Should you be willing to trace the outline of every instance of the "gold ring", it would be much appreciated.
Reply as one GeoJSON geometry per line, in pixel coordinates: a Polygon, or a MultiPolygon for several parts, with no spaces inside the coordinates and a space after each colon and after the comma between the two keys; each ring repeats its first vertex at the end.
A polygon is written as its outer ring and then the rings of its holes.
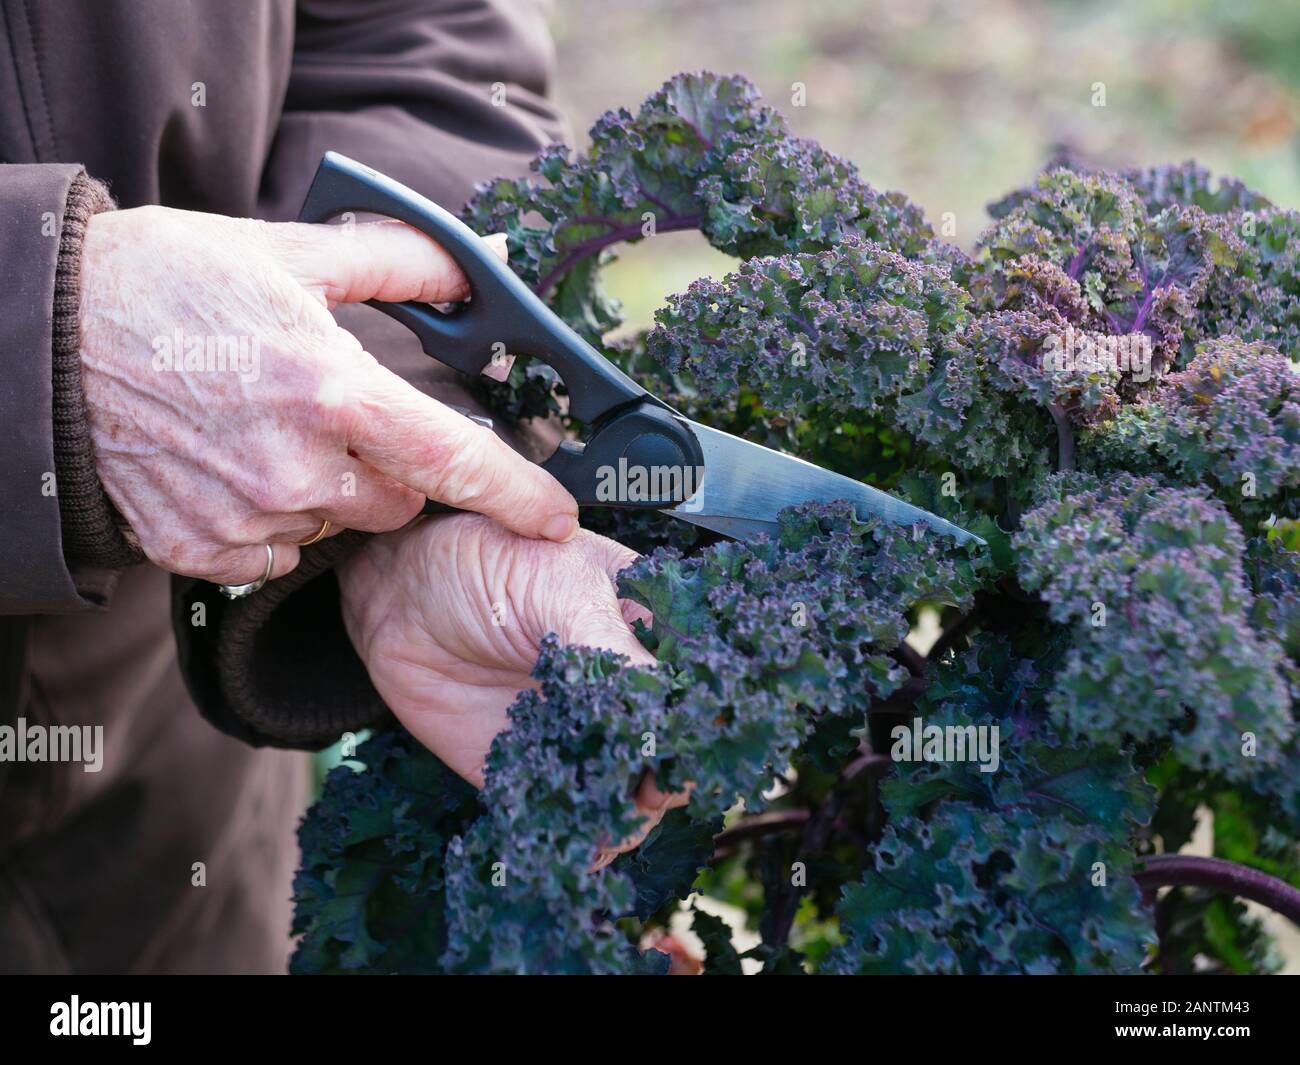
{"type": "Polygon", "coordinates": [[[295,542],[297,546],[309,546],[316,543],[325,537],[331,526],[331,522],[328,519],[323,521],[321,528],[311,537],[302,541],[295,542]]]}

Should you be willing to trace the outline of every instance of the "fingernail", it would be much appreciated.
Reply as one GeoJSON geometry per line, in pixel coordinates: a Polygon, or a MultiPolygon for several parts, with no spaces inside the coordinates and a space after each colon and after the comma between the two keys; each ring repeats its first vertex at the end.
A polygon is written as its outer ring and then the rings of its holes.
{"type": "Polygon", "coordinates": [[[508,237],[506,233],[502,232],[498,232],[487,235],[483,239],[488,243],[505,259],[508,247],[508,237]]]}
{"type": "Polygon", "coordinates": [[[558,542],[567,542],[576,534],[578,527],[577,519],[573,515],[565,514],[557,514],[548,520],[543,529],[543,536],[550,540],[558,542]]]}

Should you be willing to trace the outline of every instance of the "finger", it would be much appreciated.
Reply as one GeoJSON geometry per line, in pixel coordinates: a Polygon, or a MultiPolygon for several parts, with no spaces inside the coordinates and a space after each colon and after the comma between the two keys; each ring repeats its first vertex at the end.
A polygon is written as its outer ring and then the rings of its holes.
{"type": "Polygon", "coordinates": [[[591,541],[591,549],[600,564],[612,579],[635,562],[641,557],[637,552],[608,537],[593,535],[591,541]]]}
{"type": "Polygon", "coordinates": [[[615,861],[622,851],[615,849],[604,849],[599,852],[589,871],[594,872],[600,871],[615,861]]]}
{"type": "MultiPolygon", "coordinates": [[[[220,549],[213,557],[207,573],[198,575],[214,583],[235,585],[254,582],[266,574],[268,557],[265,544],[220,549]]],[[[287,574],[297,567],[300,557],[299,547],[291,543],[277,542],[273,544],[273,563],[268,580],[274,580],[287,574]]]]}
{"type": "MultiPolygon", "coordinates": [[[[315,225],[288,223],[268,228],[275,254],[305,287],[323,297],[329,306],[373,299],[388,302],[414,301],[440,303],[463,300],[470,295],[468,280],[453,258],[437,243],[416,229],[394,219],[341,225],[315,225]]],[[[493,234],[484,238],[503,261],[507,258],[506,234],[493,234]]]]}
{"type": "Polygon", "coordinates": [[[520,455],[489,430],[417,390],[383,367],[375,365],[361,378],[356,387],[348,431],[349,449],[382,473],[430,498],[457,508],[482,513],[522,536],[564,542],[577,533],[577,502],[552,476],[520,455]]]}
{"type": "Polygon", "coordinates": [[[345,526],[323,516],[318,517],[311,513],[277,515],[278,527],[273,534],[267,538],[268,542],[290,544],[303,547],[305,541],[312,540],[316,542],[331,538],[346,530],[345,526]]]}
{"type": "MultiPolygon", "coordinates": [[[[618,575],[641,557],[638,553],[618,542],[605,537],[595,537],[598,555],[608,574],[616,584],[618,575]]],[[[648,628],[653,624],[653,615],[644,605],[629,599],[619,599],[618,603],[622,617],[630,625],[638,620],[648,628]]]]}
{"type": "Polygon", "coordinates": [[[422,511],[426,499],[421,493],[401,484],[359,459],[348,459],[328,480],[329,490],[313,501],[308,513],[297,516],[327,518],[336,528],[375,532],[385,532],[403,527],[422,511]]]}
{"type": "Polygon", "coordinates": [[[637,553],[611,539],[582,531],[580,545],[586,552],[592,568],[589,595],[585,600],[579,596],[565,597],[558,601],[565,605],[566,611],[562,617],[552,619],[552,626],[564,642],[611,650],[626,657],[635,665],[654,664],[654,656],[640,643],[630,625],[629,611],[617,597],[616,588],[612,578],[638,558],[637,553]]]}
{"type": "Polygon", "coordinates": [[[554,629],[563,643],[608,650],[624,656],[634,665],[652,665],[657,660],[640,642],[624,617],[612,588],[595,591],[589,601],[573,603],[565,617],[556,620],[554,629]]]}
{"type": "Polygon", "coordinates": [[[646,772],[634,800],[635,815],[643,819],[640,825],[631,835],[614,846],[600,849],[592,871],[604,868],[620,854],[636,849],[670,810],[687,805],[690,799],[691,785],[679,792],[665,792],[659,789],[653,774],[646,772]]]}
{"type": "Polygon", "coordinates": [[[654,774],[647,772],[636,794],[636,805],[638,812],[663,814],[672,809],[685,806],[689,802],[692,786],[688,784],[682,791],[664,791],[659,788],[654,774]]]}
{"type": "Polygon", "coordinates": [[[332,536],[349,529],[371,532],[385,532],[406,526],[423,508],[426,499],[419,493],[398,484],[359,460],[348,460],[348,466],[339,466],[339,472],[322,478],[329,491],[309,496],[300,510],[260,514],[251,518],[239,537],[238,543],[297,543],[317,536],[327,520],[329,527],[320,538],[332,536]]]}

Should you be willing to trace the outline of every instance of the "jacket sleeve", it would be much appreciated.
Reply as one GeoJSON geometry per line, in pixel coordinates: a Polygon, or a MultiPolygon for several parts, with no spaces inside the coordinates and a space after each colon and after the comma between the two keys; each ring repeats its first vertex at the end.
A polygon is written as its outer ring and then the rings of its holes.
{"type": "Polygon", "coordinates": [[[261,184],[262,216],[276,220],[294,219],[324,151],[333,149],[354,157],[421,192],[453,211],[460,209],[480,180],[520,172],[540,147],[565,137],[565,126],[547,96],[554,58],[541,0],[335,0],[299,0],[293,62],[282,114],[261,184]]]}
{"type": "MultiPolygon", "coordinates": [[[[264,217],[294,219],[323,152],[336,149],[384,172],[455,211],[482,180],[522,172],[539,147],[563,137],[563,124],[546,98],[553,59],[540,5],[533,0],[447,0],[377,4],[370,0],[312,0],[299,4],[294,63],[282,118],[262,183],[264,217]]],[[[298,569],[247,598],[228,603],[206,582],[177,578],[173,581],[173,619],[183,674],[202,715],[223,731],[256,745],[318,748],[389,716],[343,628],[333,566],[364,540],[363,534],[345,533],[303,550],[298,569]]]]}
{"type": "Polygon", "coordinates": [[[6,281],[0,299],[0,420],[8,447],[0,473],[0,615],[79,611],[106,605],[118,570],[142,557],[128,542],[96,474],[82,406],[78,328],[81,243],[89,217],[112,206],[106,190],[75,164],[0,164],[0,276],[6,281]]]}

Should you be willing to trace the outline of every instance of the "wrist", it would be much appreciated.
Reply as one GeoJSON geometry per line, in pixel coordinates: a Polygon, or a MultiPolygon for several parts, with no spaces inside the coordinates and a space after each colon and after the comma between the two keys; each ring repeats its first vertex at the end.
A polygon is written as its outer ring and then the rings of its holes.
{"type": "Polygon", "coordinates": [[[56,477],[64,555],[69,562],[107,569],[120,569],[144,560],[131,532],[113,506],[100,479],[91,438],[81,365],[81,317],[87,235],[97,214],[113,210],[113,202],[104,186],[82,173],[72,182],[63,216],[56,271],[52,330],[53,428],[56,477]]]}

